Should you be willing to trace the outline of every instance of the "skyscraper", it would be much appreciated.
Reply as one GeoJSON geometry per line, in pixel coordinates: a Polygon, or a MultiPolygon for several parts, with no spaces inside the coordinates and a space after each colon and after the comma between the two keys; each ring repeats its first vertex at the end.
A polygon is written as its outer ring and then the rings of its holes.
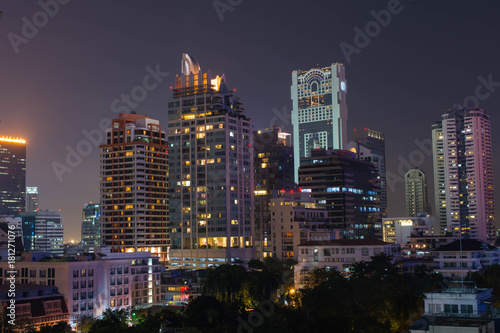
{"type": "MultiPolygon", "coordinates": [[[[387,198],[386,175],[386,165],[385,142],[385,136],[383,132],[365,128],[363,129],[354,129],[353,134],[353,141],[360,144],[365,147],[360,150],[364,150],[358,154],[359,158],[373,163],[376,167],[379,173],[380,178],[381,204],[381,208],[383,217],[387,216],[387,198]]],[[[350,143],[347,149],[351,149],[352,145],[350,143]]]]}
{"type": "Polygon", "coordinates": [[[87,252],[93,253],[96,247],[100,246],[101,242],[101,235],[100,212],[100,204],[86,203],[83,209],[82,214],[81,237],[82,245],[87,252]]]}
{"type": "Polygon", "coordinates": [[[447,227],[457,238],[461,233],[464,238],[478,239],[482,241],[493,242],[495,237],[494,195],[490,117],[481,108],[461,105],[452,110],[445,112],[442,117],[442,126],[446,204],[447,227]]]}
{"type": "Polygon", "coordinates": [[[373,238],[382,238],[380,195],[380,184],[375,166],[371,163],[357,159],[355,153],[344,150],[325,150],[319,149],[313,151],[310,157],[302,158],[299,173],[299,186],[302,192],[308,193],[320,204],[325,204],[332,227],[344,230],[344,238],[354,239],[373,238]]]}
{"type": "Polygon", "coordinates": [[[27,187],[26,190],[26,206],[25,211],[28,212],[32,212],[37,210],[38,208],[39,202],[39,198],[38,187],[27,187]]]}
{"type": "Polygon", "coordinates": [[[432,138],[433,160],[434,189],[435,205],[435,210],[434,215],[436,216],[434,228],[434,234],[445,234],[448,230],[447,224],[446,199],[445,168],[444,163],[445,163],[444,156],[444,139],[442,121],[439,121],[432,125],[432,138]]]}
{"type": "Polygon", "coordinates": [[[416,169],[411,169],[406,173],[405,178],[406,216],[409,217],[416,217],[418,213],[430,213],[430,207],[428,203],[427,194],[427,190],[426,175],[421,169],[415,168],[416,169]]]}
{"type": "Polygon", "coordinates": [[[306,70],[296,70],[292,72],[292,84],[291,89],[292,109],[291,113],[293,129],[293,141],[295,165],[295,182],[298,182],[298,169],[300,165],[300,159],[311,156],[310,150],[319,148],[328,149],[344,149],[347,142],[347,127],[348,111],[346,101],[347,90],[344,65],[336,63],[329,67],[306,70]]]}
{"type": "Polygon", "coordinates": [[[54,256],[63,256],[63,227],[62,218],[58,212],[47,210],[39,210],[32,212],[24,212],[20,214],[22,218],[23,244],[26,252],[49,252],[54,256]]]}
{"type": "Polygon", "coordinates": [[[255,223],[254,244],[256,251],[256,257],[261,260],[272,252],[272,245],[270,241],[271,225],[270,199],[277,196],[279,191],[287,189],[291,189],[295,187],[294,178],[294,168],[293,149],[291,146],[291,135],[282,131],[278,126],[273,128],[260,130],[254,132],[254,138],[255,192],[255,223]]]}
{"type": "Polygon", "coordinates": [[[16,215],[25,210],[26,171],[26,139],[0,136],[0,214],[16,215]]]}
{"type": "Polygon", "coordinates": [[[177,75],[172,101],[168,104],[169,126],[168,143],[171,163],[169,196],[170,208],[170,230],[171,244],[170,253],[171,265],[175,266],[204,268],[239,260],[245,260],[255,257],[253,245],[254,219],[253,213],[254,201],[253,121],[245,116],[242,104],[232,91],[228,90],[224,76],[213,76],[210,71],[203,72],[197,62],[187,54],[183,54],[182,63],[182,75],[177,75]]]}
{"type": "Polygon", "coordinates": [[[168,199],[167,194],[168,182],[168,155],[165,134],[158,120],[135,114],[119,114],[119,118],[112,121],[112,127],[106,130],[106,143],[100,146],[100,185],[101,229],[102,245],[110,247],[112,252],[151,252],[159,256],[161,261],[167,261],[168,241],[168,199]]]}

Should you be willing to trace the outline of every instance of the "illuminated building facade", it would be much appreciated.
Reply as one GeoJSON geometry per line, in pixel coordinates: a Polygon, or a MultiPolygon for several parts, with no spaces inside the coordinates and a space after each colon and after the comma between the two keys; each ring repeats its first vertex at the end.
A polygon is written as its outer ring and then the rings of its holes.
{"type": "Polygon", "coordinates": [[[493,182],[492,150],[490,117],[480,108],[461,105],[443,114],[442,119],[446,202],[447,222],[448,229],[456,238],[461,232],[463,238],[469,238],[492,243],[495,239],[494,193],[493,182]]]}
{"type": "Polygon", "coordinates": [[[421,169],[415,168],[408,171],[405,176],[405,187],[406,209],[406,215],[410,217],[415,217],[419,213],[430,213],[430,207],[428,203],[427,194],[427,186],[426,175],[421,169]]]}
{"type": "Polygon", "coordinates": [[[90,253],[94,252],[95,248],[101,244],[101,235],[100,212],[100,204],[86,203],[84,209],[83,207],[82,215],[81,236],[81,240],[83,248],[90,253]]]}
{"type": "Polygon", "coordinates": [[[302,192],[308,193],[320,203],[326,204],[326,209],[333,228],[343,229],[344,233],[343,237],[350,239],[377,238],[382,239],[380,195],[380,184],[378,172],[372,163],[357,159],[353,152],[342,150],[325,150],[319,149],[312,151],[312,157],[302,158],[299,173],[299,186],[302,192]]]}
{"type": "Polygon", "coordinates": [[[365,128],[363,129],[354,129],[352,142],[349,143],[347,149],[350,150],[353,148],[353,142],[360,144],[360,151],[358,154],[358,158],[371,162],[375,165],[379,173],[380,178],[381,200],[381,208],[383,217],[387,216],[387,200],[386,177],[386,165],[385,142],[385,136],[383,132],[365,128]]]}
{"type": "Polygon", "coordinates": [[[296,70],[292,72],[292,84],[291,89],[292,109],[291,113],[293,129],[293,142],[295,163],[295,182],[298,182],[298,170],[301,158],[312,156],[310,151],[318,148],[327,149],[344,149],[347,142],[347,127],[348,111],[346,101],[347,87],[344,64],[335,63],[329,67],[306,70],[296,70]]]}
{"type": "Polygon", "coordinates": [[[269,237],[268,241],[271,248],[270,256],[283,260],[298,260],[297,248],[299,244],[306,242],[312,232],[317,232],[321,230],[327,230],[328,226],[328,214],[324,204],[318,204],[309,194],[291,190],[290,192],[282,192],[279,197],[270,199],[271,219],[269,237]]]}
{"type": "Polygon", "coordinates": [[[150,252],[159,256],[161,261],[167,261],[168,245],[168,198],[167,193],[168,183],[168,155],[165,134],[158,121],[142,115],[132,114],[120,114],[118,119],[112,120],[112,127],[106,131],[106,143],[100,146],[100,176],[101,238],[101,244],[109,247],[112,252],[150,252]]]}
{"type": "Polygon", "coordinates": [[[211,71],[203,72],[197,62],[187,54],[183,54],[182,75],[177,75],[172,100],[168,106],[169,131],[168,138],[170,162],[170,186],[169,191],[170,213],[170,224],[169,229],[171,240],[170,257],[172,266],[205,268],[238,260],[247,260],[255,257],[253,245],[254,221],[254,198],[253,121],[244,115],[242,104],[232,91],[228,90],[224,76],[212,76],[211,71]]]}
{"type": "Polygon", "coordinates": [[[0,214],[12,215],[16,215],[25,210],[26,171],[26,140],[19,138],[0,136],[0,214]]]}
{"type": "Polygon", "coordinates": [[[291,189],[295,188],[294,177],[294,168],[293,149],[291,146],[291,135],[281,131],[280,127],[274,127],[269,129],[259,130],[254,132],[254,155],[255,175],[254,179],[255,189],[255,226],[254,243],[257,259],[262,260],[272,252],[272,247],[270,241],[271,224],[270,207],[270,202],[271,198],[276,197],[279,191],[291,189]]]}
{"type": "Polygon", "coordinates": [[[396,243],[404,245],[409,242],[410,235],[421,236],[432,236],[434,219],[432,216],[424,214],[419,214],[418,216],[414,217],[383,218],[383,241],[390,243],[396,243]]]}
{"type": "Polygon", "coordinates": [[[36,211],[38,208],[39,202],[39,198],[38,187],[27,187],[26,190],[26,207],[25,211],[28,212],[36,211]]]}
{"type": "Polygon", "coordinates": [[[22,219],[23,246],[26,252],[49,252],[54,256],[63,256],[63,227],[62,218],[59,212],[48,210],[38,210],[33,212],[24,212],[20,214],[22,219]]]}
{"type": "Polygon", "coordinates": [[[442,121],[439,121],[432,125],[432,138],[433,160],[434,184],[435,210],[434,214],[437,216],[436,223],[434,227],[434,234],[445,234],[448,230],[447,223],[446,200],[446,192],[444,158],[444,139],[442,121]]]}

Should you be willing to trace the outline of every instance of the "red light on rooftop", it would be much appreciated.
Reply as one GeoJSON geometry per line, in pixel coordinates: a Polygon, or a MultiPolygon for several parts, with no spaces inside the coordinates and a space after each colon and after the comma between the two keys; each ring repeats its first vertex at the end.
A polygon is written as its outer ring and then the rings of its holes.
{"type": "Polygon", "coordinates": [[[293,190],[290,190],[290,193],[293,193],[293,190]]]}
{"type": "Polygon", "coordinates": [[[173,89],[172,85],[171,87],[170,85],[170,89],[173,89]]]}
{"type": "Polygon", "coordinates": [[[284,193],[285,193],[285,190],[283,189],[279,192],[284,193]]]}
{"type": "Polygon", "coordinates": [[[234,88],[233,90],[235,93],[236,89],[236,88],[234,88]]]}
{"type": "Polygon", "coordinates": [[[356,129],[353,130],[356,131],[356,129]]]}
{"type": "Polygon", "coordinates": [[[367,130],[366,126],[364,129],[365,130],[367,130]]]}

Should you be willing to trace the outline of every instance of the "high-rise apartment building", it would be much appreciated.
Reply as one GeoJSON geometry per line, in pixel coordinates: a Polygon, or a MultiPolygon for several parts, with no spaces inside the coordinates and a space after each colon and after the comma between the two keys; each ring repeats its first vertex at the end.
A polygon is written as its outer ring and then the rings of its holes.
{"type": "Polygon", "coordinates": [[[112,127],[106,130],[106,141],[100,148],[100,191],[101,223],[101,244],[110,248],[112,252],[150,252],[160,257],[161,261],[167,261],[168,245],[168,198],[167,193],[168,183],[168,156],[165,133],[158,121],[142,115],[132,114],[119,114],[119,118],[112,121],[112,127]]]}
{"type": "Polygon", "coordinates": [[[0,214],[16,215],[25,210],[26,171],[26,140],[20,138],[16,138],[4,136],[0,136],[0,214]]]}
{"type": "Polygon", "coordinates": [[[183,54],[181,75],[177,75],[172,100],[168,106],[169,131],[168,138],[170,162],[170,186],[169,191],[170,213],[170,234],[171,240],[170,257],[172,266],[205,268],[238,260],[246,260],[255,257],[253,245],[254,223],[254,200],[253,121],[245,116],[242,104],[232,91],[227,88],[225,76],[213,76],[210,71],[203,72],[197,62],[187,54],[183,54]]]}
{"type": "Polygon", "coordinates": [[[444,139],[442,121],[439,121],[432,125],[432,138],[433,160],[434,191],[435,207],[434,216],[436,216],[434,228],[434,234],[445,234],[448,230],[447,223],[446,200],[445,168],[444,163],[445,163],[444,156],[444,139]]]}
{"type": "Polygon", "coordinates": [[[63,256],[63,227],[62,218],[59,212],[48,210],[39,210],[32,212],[25,212],[21,213],[22,223],[23,245],[26,252],[49,252],[54,256],[63,256]]]}
{"type": "Polygon", "coordinates": [[[100,246],[101,242],[101,235],[100,212],[100,204],[86,203],[83,209],[82,214],[81,239],[82,245],[87,252],[93,253],[96,247],[100,246]]]}
{"type": "Polygon", "coordinates": [[[347,89],[344,64],[335,63],[329,67],[306,70],[296,70],[292,72],[292,84],[291,89],[292,109],[291,113],[293,129],[293,141],[295,165],[295,181],[298,182],[298,169],[300,165],[300,159],[311,156],[311,150],[320,148],[325,149],[344,149],[347,142],[347,127],[348,111],[346,101],[347,89]]]}
{"type": "Polygon", "coordinates": [[[428,203],[427,194],[427,187],[426,174],[421,170],[417,168],[411,169],[405,174],[405,187],[406,209],[406,216],[411,217],[415,217],[419,213],[430,213],[430,207],[428,203]]]}
{"type": "Polygon", "coordinates": [[[477,239],[482,241],[493,242],[495,238],[495,223],[491,134],[490,117],[481,108],[461,105],[452,110],[445,112],[442,117],[442,126],[446,204],[447,228],[456,237],[460,235],[465,238],[477,239]]]}
{"type": "Polygon", "coordinates": [[[353,152],[342,150],[325,150],[319,149],[313,151],[310,157],[302,158],[299,173],[299,186],[302,192],[309,193],[319,204],[325,204],[332,227],[344,230],[344,238],[354,239],[373,238],[382,238],[380,195],[380,184],[378,172],[372,163],[357,159],[353,152]]]}
{"type": "Polygon", "coordinates": [[[26,206],[25,211],[28,212],[32,212],[37,210],[38,209],[39,201],[39,196],[38,187],[27,187],[26,190],[26,201],[25,199],[26,206]]]}
{"type": "Polygon", "coordinates": [[[274,127],[269,129],[259,130],[254,132],[254,156],[255,176],[254,180],[255,188],[255,209],[254,213],[255,221],[254,246],[256,251],[256,257],[261,260],[272,252],[272,247],[270,241],[271,224],[270,207],[270,199],[277,196],[279,191],[295,188],[294,177],[294,168],[293,149],[291,146],[291,135],[281,131],[280,127],[274,127]]]}
{"type": "MultiPolygon", "coordinates": [[[[381,202],[381,208],[383,217],[387,215],[387,196],[386,173],[385,135],[382,132],[366,128],[362,129],[354,129],[352,141],[361,145],[361,151],[358,155],[359,158],[373,163],[376,167],[379,173],[380,178],[381,202]]],[[[352,149],[352,143],[349,143],[347,149],[352,149]]]]}

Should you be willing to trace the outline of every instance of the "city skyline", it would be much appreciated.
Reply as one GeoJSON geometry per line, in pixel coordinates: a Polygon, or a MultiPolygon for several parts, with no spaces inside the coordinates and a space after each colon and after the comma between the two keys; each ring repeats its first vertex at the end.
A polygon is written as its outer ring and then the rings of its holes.
{"type": "MultiPolygon", "coordinates": [[[[90,153],[70,165],[66,163],[67,147],[76,151],[82,141],[92,142],[83,132],[101,128],[101,120],[116,118],[115,109],[132,108],[120,99],[122,94],[129,95],[143,85],[143,79],[149,75],[144,88],[148,95],[143,101],[131,100],[137,112],[165,122],[167,105],[172,99],[169,87],[174,85],[174,74],[178,72],[179,55],[185,51],[217,73],[225,73],[245,104],[247,116],[255,120],[255,130],[276,125],[291,133],[290,73],[294,70],[321,67],[337,62],[344,63],[349,87],[349,111],[348,134],[354,128],[374,128],[386,134],[387,168],[388,216],[404,216],[403,185],[397,168],[412,161],[428,175],[431,189],[432,160],[430,125],[455,103],[480,101],[479,107],[491,115],[494,130],[496,106],[500,101],[497,65],[493,58],[496,47],[489,41],[499,23],[493,20],[498,4],[484,4],[476,7],[464,6],[464,2],[443,1],[429,5],[404,2],[399,13],[392,15],[391,22],[367,43],[347,58],[338,45],[345,43],[355,46],[355,29],[375,20],[371,13],[387,8],[387,3],[325,5],[325,14],[333,12],[338,23],[333,20],[320,23],[319,32],[312,37],[298,26],[276,43],[276,38],[284,32],[278,23],[272,23],[270,17],[277,14],[280,6],[276,4],[246,2],[225,13],[223,22],[210,3],[201,5],[189,14],[176,18],[176,13],[186,12],[188,5],[165,6],[169,22],[163,22],[154,13],[158,8],[150,4],[139,6],[131,2],[123,4],[123,12],[112,18],[113,4],[68,4],[60,7],[60,12],[27,43],[19,45],[19,52],[15,53],[8,38],[4,38],[0,53],[5,80],[2,85],[5,96],[0,102],[0,134],[27,139],[27,186],[37,186],[41,192],[39,208],[61,210],[65,223],[65,240],[79,239],[81,208],[85,202],[98,201],[99,161],[97,145],[93,145],[90,153]],[[207,32],[196,34],[191,28],[181,36],[176,35],[174,26],[190,16],[197,17],[207,32]],[[207,34],[228,32],[236,45],[222,45],[215,51],[209,51],[207,34]],[[293,54],[294,41],[301,38],[311,38],[317,51],[293,54]],[[53,162],[64,164],[72,171],[63,173],[59,180],[53,168],[53,162]],[[474,50],[453,53],[443,52],[461,45],[474,45],[474,50]],[[269,31],[269,36],[247,35],[244,25],[254,27],[258,32],[269,31]],[[458,19],[464,24],[451,31],[443,29],[458,19]],[[95,27],[86,26],[84,17],[92,15],[96,23],[95,27]],[[134,24],[137,13],[141,22],[155,22],[140,28],[134,24]],[[485,23],[484,27],[470,26],[478,17],[485,23]],[[245,48],[245,44],[257,45],[256,50],[245,48]],[[153,15],[151,20],[144,20],[145,15],[153,15]],[[147,30],[148,38],[141,38],[147,30]]],[[[30,19],[41,8],[36,4],[16,4],[5,5],[2,21],[7,30],[21,35],[23,15],[30,19]]],[[[284,27],[303,15],[297,2],[289,2],[291,16],[280,19],[284,27]]],[[[494,143],[499,134],[492,130],[493,153],[499,149],[494,143]]],[[[433,196],[429,190],[429,201],[434,203],[433,196]]]]}

